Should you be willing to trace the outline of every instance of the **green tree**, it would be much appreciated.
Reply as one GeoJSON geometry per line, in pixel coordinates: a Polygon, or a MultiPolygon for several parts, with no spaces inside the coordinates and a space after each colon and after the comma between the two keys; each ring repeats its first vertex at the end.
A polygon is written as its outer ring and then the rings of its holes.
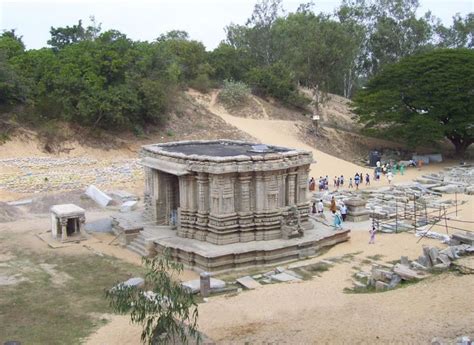
{"type": "Polygon", "coordinates": [[[474,48],[474,13],[468,13],[464,18],[457,14],[453,17],[453,22],[451,26],[447,28],[442,24],[440,20],[436,23],[434,31],[437,33],[438,46],[448,48],[474,48]]]}
{"type": "Polygon", "coordinates": [[[106,291],[106,297],[115,311],[122,314],[130,313],[132,323],[143,325],[141,337],[142,341],[151,344],[164,344],[175,343],[178,339],[183,343],[187,343],[190,337],[200,340],[200,336],[197,330],[198,309],[194,296],[183,288],[177,279],[177,275],[184,269],[181,264],[170,261],[168,251],[162,256],[157,256],[153,258],[145,258],[144,262],[147,269],[145,276],[145,287],[147,291],[143,289],[120,284],[106,291]]]}
{"type": "Polygon", "coordinates": [[[361,123],[365,124],[366,128],[391,138],[404,140],[413,146],[433,144],[444,137],[451,141],[455,148],[457,155],[463,155],[467,149],[474,141],[474,51],[466,49],[441,49],[404,58],[398,63],[387,66],[372,79],[368,83],[365,88],[358,93],[354,100],[354,111],[358,116],[361,123]]]}

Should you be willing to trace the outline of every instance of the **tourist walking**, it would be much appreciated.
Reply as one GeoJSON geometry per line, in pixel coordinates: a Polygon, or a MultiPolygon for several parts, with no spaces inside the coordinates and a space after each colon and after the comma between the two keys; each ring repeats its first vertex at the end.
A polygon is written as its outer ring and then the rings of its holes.
{"type": "Polygon", "coordinates": [[[369,244],[375,244],[375,238],[376,230],[375,225],[374,227],[373,225],[371,230],[369,230],[370,236],[369,244]]]}
{"type": "Polygon", "coordinates": [[[365,182],[366,186],[369,185],[370,185],[370,177],[368,173],[366,173],[365,180],[366,184],[365,182]]]}
{"type": "Polygon", "coordinates": [[[343,187],[344,183],[344,177],[342,174],[340,177],[340,183],[341,189],[343,187]]]}
{"type": "Polygon", "coordinates": [[[314,177],[311,177],[310,181],[309,182],[309,190],[313,192],[315,191],[315,181],[314,177]]]}
{"type": "Polygon", "coordinates": [[[391,183],[393,178],[393,174],[390,170],[387,174],[387,178],[390,185],[391,183]]]}
{"type": "Polygon", "coordinates": [[[317,213],[316,204],[317,203],[313,202],[312,205],[311,213],[314,214],[316,214],[317,213]]]}
{"type": "Polygon", "coordinates": [[[333,211],[334,220],[333,221],[333,225],[336,231],[337,230],[342,230],[342,218],[339,212],[335,211],[333,211]]]}
{"type": "Polygon", "coordinates": [[[358,173],[357,172],[354,178],[354,182],[356,186],[356,190],[360,189],[359,188],[359,186],[361,179],[360,181],[360,177],[358,173]]]}
{"type": "Polygon", "coordinates": [[[335,198],[336,197],[332,196],[330,207],[330,211],[334,213],[337,209],[335,198]]]}
{"type": "Polygon", "coordinates": [[[405,166],[402,162],[400,165],[400,173],[403,177],[405,170],[405,166]]]}
{"type": "Polygon", "coordinates": [[[350,178],[348,188],[351,188],[349,189],[353,188],[353,180],[351,176],[350,178]]]}
{"type": "Polygon", "coordinates": [[[317,210],[318,214],[322,215],[324,212],[324,207],[322,199],[320,199],[317,205],[317,210]]]}
{"type": "Polygon", "coordinates": [[[347,213],[347,207],[343,202],[340,207],[340,212],[342,217],[342,221],[344,222],[346,221],[347,213]]]}

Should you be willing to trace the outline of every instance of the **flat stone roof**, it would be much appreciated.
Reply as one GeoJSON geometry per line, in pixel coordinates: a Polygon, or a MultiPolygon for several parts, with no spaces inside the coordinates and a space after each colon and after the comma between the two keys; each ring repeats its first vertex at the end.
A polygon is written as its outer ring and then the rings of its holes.
{"type": "Polygon", "coordinates": [[[250,143],[228,142],[220,141],[222,142],[196,143],[179,143],[172,145],[162,147],[164,151],[171,152],[182,153],[188,155],[193,155],[217,157],[229,157],[245,155],[249,156],[262,155],[273,153],[278,153],[291,151],[292,149],[273,146],[254,144],[250,143]]]}
{"type": "Polygon", "coordinates": [[[85,210],[78,206],[73,204],[62,204],[58,205],[54,205],[50,208],[51,212],[55,214],[59,217],[69,217],[80,216],[85,214],[85,210]]]}
{"type": "Polygon", "coordinates": [[[226,159],[236,157],[262,157],[280,155],[296,154],[304,151],[284,147],[232,140],[197,140],[193,141],[184,141],[147,145],[142,147],[146,151],[179,157],[200,157],[213,158],[217,159],[222,158],[226,159]]]}

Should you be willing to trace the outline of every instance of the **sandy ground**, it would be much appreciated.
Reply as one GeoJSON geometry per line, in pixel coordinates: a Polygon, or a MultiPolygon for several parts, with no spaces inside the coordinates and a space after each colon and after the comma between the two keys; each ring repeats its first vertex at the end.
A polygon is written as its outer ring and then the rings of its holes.
{"type": "MultiPolygon", "coordinates": [[[[378,294],[346,294],[343,289],[352,285],[351,275],[361,269],[369,270],[370,266],[361,261],[372,255],[382,255],[382,263],[397,259],[404,255],[414,259],[422,253],[422,245],[444,246],[438,241],[425,238],[420,241],[413,234],[379,235],[374,246],[368,244],[368,224],[359,225],[352,232],[350,241],[332,248],[325,254],[310,261],[351,253],[358,253],[350,263],[341,263],[311,280],[293,284],[279,284],[267,286],[257,290],[247,291],[232,297],[223,296],[210,298],[209,302],[199,306],[199,329],[219,343],[273,343],[300,344],[317,343],[321,344],[412,343],[427,343],[435,336],[452,342],[459,335],[474,336],[474,308],[470,292],[474,287],[474,279],[471,275],[460,277],[448,274],[429,278],[425,281],[405,288],[378,294]]],[[[262,142],[304,149],[312,151],[317,162],[311,166],[311,176],[340,175],[351,176],[358,172],[370,172],[369,170],[311,148],[297,139],[297,129],[294,122],[263,119],[253,119],[231,116],[215,102],[216,93],[209,102],[202,102],[208,109],[236,127],[262,142]]],[[[95,333],[87,341],[87,345],[120,344],[138,344],[140,336],[140,326],[130,325],[128,317],[108,315],[110,322],[95,333]]],[[[452,163],[441,165],[430,165],[422,170],[408,169],[404,177],[397,175],[394,182],[409,181],[423,174],[436,171],[452,163]]],[[[474,198],[462,195],[460,199],[469,200],[469,204],[460,207],[459,218],[472,220],[474,213],[472,207],[474,198]]],[[[387,185],[388,181],[382,180],[371,187],[387,185]]]]}
{"type": "MultiPolygon", "coordinates": [[[[379,261],[384,262],[399,259],[402,254],[413,258],[421,254],[421,244],[443,246],[436,240],[424,239],[418,244],[418,238],[411,234],[381,235],[377,237],[375,245],[368,245],[368,233],[365,229],[352,232],[350,241],[334,247],[322,256],[309,260],[314,261],[350,253],[357,253],[352,262],[337,264],[319,277],[299,283],[274,284],[252,291],[246,291],[234,297],[221,296],[210,298],[209,302],[199,306],[199,324],[202,331],[219,343],[271,343],[304,344],[312,343],[327,344],[349,343],[353,344],[376,343],[427,343],[435,336],[451,341],[461,334],[474,336],[474,310],[471,293],[474,288],[474,276],[458,276],[446,274],[429,278],[423,282],[400,289],[378,294],[348,294],[343,292],[344,287],[351,287],[351,275],[356,272],[353,266],[367,270],[371,267],[361,262],[369,256],[379,254],[384,255],[379,261]]],[[[95,333],[86,341],[87,345],[118,344],[139,344],[140,328],[129,323],[129,318],[122,316],[108,316],[110,322],[95,333]]]]}
{"type": "MultiPolygon", "coordinates": [[[[199,324],[201,330],[219,343],[281,343],[286,344],[329,343],[333,344],[398,343],[427,343],[436,336],[451,342],[459,335],[474,336],[473,276],[457,276],[449,273],[431,277],[420,283],[392,291],[375,294],[348,294],[343,292],[344,288],[352,286],[351,275],[361,269],[369,270],[370,266],[364,260],[373,255],[384,255],[379,261],[386,262],[397,259],[403,254],[413,259],[421,254],[423,244],[442,246],[438,241],[427,239],[420,241],[412,234],[378,235],[375,245],[368,245],[368,224],[361,224],[352,228],[351,241],[335,246],[323,255],[310,261],[351,253],[356,253],[352,261],[339,263],[326,272],[311,280],[292,284],[274,284],[257,290],[244,292],[232,297],[222,296],[210,298],[209,302],[199,306],[199,324]]],[[[337,175],[352,176],[357,172],[371,172],[371,170],[345,161],[316,150],[299,140],[296,122],[264,119],[251,119],[232,116],[216,103],[216,94],[202,104],[225,121],[264,143],[311,150],[317,163],[311,165],[311,176],[317,177],[327,175],[331,178],[337,175]]],[[[128,316],[104,315],[110,322],[86,339],[85,344],[139,344],[141,328],[131,324],[128,316]]],[[[50,220],[46,216],[0,224],[0,231],[25,232],[21,245],[38,251],[51,250],[35,235],[48,229],[50,220]]],[[[130,263],[140,264],[140,257],[119,247],[107,244],[114,238],[106,234],[95,236],[90,242],[55,250],[60,254],[96,252],[115,256],[130,263]]],[[[44,155],[34,144],[11,141],[1,148],[0,158],[44,155]]],[[[428,172],[436,171],[453,163],[427,166],[421,171],[409,168],[405,176],[396,175],[394,182],[408,181],[428,172]]],[[[78,147],[73,154],[112,159],[120,155],[135,158],[135,152],[106,153],[78,147]]],[[[474,197],[462,195],[469,203],[460,207],[458,219],[474,221],[474,197]]],[[[181,279],[193,279],[198,276],[194,272],[186,271],[181,279]]],[[[14,195],[0,190],[0,200],[11,199],[14,195]]],[[[103,212],[90,212],[88,220],[105,216],[103,212]]],[[[389,184],[384,180],[371,186],[373,187],[389,184]]],[[[453,220],[450,225],[458,224],[453,220]]],[[[443,231],[442,226],[437,231],[443,231]]]]}

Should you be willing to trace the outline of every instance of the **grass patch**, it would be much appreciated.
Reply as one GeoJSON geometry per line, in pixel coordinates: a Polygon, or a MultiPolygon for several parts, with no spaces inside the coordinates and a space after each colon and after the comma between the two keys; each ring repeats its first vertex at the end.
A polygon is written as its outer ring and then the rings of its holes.
{"type": "MultiPolygon", "coordinates": [[[[104,324],[104,320],[94,317],[91,313],[112,313],[104,296],[104,291],[118,282],[143,273],[141,268],[121,261],[111,257],[102,257],[94,255],[71,255],[35,254],[24,251],[16,254],[21,263],[21,274],[29,280],[13,286],[2,286],[0,297],[0,339],[5,340],[17,340],[27,344],[79,344],[81,338],[88,336],[94,329],[104,324]],[[38,265],[42,263],[58,265],[54,268],[59,273],[63,272],[72,277],[61,285],[54,283],[53,278],[38,265]]],[[[15,258],[11,264],[17,274],[19,266],[15,267],[15,258]]]]}
{"type": "Polygon", "coordinates": [[[367,258],[374,261],[378,261],[382,259],[385,256],[380,254],[379,254],[375,254],[377,255],[367,256],[367,258]]]}
{"type": "Polygon", "coordinates": [[[372,264],[372,260],[366,259],[364,259],[360,262],[365,265],[369,265],[372,264]]]}

